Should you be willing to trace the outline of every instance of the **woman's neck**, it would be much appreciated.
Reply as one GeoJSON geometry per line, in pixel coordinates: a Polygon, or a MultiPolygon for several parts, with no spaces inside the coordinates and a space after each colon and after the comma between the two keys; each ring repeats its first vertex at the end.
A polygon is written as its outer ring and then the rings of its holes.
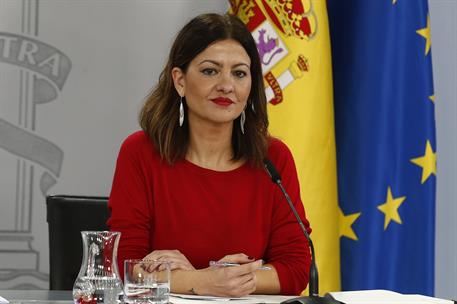
{"type": "Polygon", "coordinates": [[[189,133],[189,144],[186,156],[187,160],[201,167],[217,171],[229,171],[235,169],[241,165],[244,161],[232,161],[233,156],[232,141],[232,135],[233,123],[228,123],[228,124],[213,126],[215,125],[203,124],[190,124],[189,133]]]}

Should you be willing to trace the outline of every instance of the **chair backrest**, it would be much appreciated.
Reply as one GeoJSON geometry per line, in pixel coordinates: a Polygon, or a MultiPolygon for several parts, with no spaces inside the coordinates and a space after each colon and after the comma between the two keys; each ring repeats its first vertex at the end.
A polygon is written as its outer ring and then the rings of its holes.
{"type": "Polygon", "coordinates": [[[47,212],[47,218],[49,234],[50,282],[50,290],[72,290],[74,282],[79,272],[81,266],[83,250],[81,231],[99,231],[108,230],[106,224],[109,214],[107,205],[108,201],[108,197],[71,196],[67,195],[46,196],[47,212]]]}

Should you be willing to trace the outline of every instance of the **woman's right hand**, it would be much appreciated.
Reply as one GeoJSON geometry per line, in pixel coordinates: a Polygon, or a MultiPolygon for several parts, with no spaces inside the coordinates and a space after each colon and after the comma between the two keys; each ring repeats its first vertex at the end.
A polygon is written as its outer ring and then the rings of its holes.
{"type": "MultiPolygon", "coordinates": [[[[183,254],[178,250],[155,250],[143,258],[145,260],[154,260],[166,262],[170,263],[170,270],[174,270],[178,269],[185,270],[195,270],[194,266],[191,264],[184,254],[183,254]]],[[[160,268],[159,266],[159,270],[163,270],[160,268]]]]}
{"type": "Polygon", "coordinates": [[[256,270],[262,266],[263,261],[259,260],[255,261],[250,260],[244,255],[234,255],[230,256],[227,256],[219,261],[238,263],[242,264],[238,266],[220,267],[209,267],[201,270],[202,279],[199,285],[202,287],[194,289],[193,291],[198,294],[231,297],[242,297],[253,293],[256,289],[257,279],[255,273],[256,270]]]}

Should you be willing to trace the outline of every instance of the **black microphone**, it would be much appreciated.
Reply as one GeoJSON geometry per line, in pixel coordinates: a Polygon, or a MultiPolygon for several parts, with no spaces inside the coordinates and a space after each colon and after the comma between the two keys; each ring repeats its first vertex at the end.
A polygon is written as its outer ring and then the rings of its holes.
{"type": "Polygon", "coordinates": [[[264,159],[264,166],[272,181],[279,187],[283,194],[298,223],[308,242],[310,248],[311,254],[311,262],[309,274],[309,297],[299,297],[291,299],[281,302],[281,304],[343,304],[343,303],[336,300],[330,295],[328,294],[324,297],[320,297],[318,291],[318,272],[317,267],[315,261],[315,253],[313,243],[301,219],[288,194],[284,188],[282,184],[280,175],[276,169],[273,164],[269,159],[264,159]]]}

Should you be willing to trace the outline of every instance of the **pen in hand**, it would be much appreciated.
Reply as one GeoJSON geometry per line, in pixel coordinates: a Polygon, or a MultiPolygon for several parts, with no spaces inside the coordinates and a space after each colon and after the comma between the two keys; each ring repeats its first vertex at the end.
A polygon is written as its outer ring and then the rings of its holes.
{"type": "MultiPolygon", "coordinates": [[[[226,267],[239,266],[242,265],[238,263],[226,262],[214,261],[210,261],[209,264],[209,266],[214,267],[226,267]]],[[[263,267],[258,268],[258,270],[271,270],[271,267],[265,266],[261,266],[263,267]]]]}

